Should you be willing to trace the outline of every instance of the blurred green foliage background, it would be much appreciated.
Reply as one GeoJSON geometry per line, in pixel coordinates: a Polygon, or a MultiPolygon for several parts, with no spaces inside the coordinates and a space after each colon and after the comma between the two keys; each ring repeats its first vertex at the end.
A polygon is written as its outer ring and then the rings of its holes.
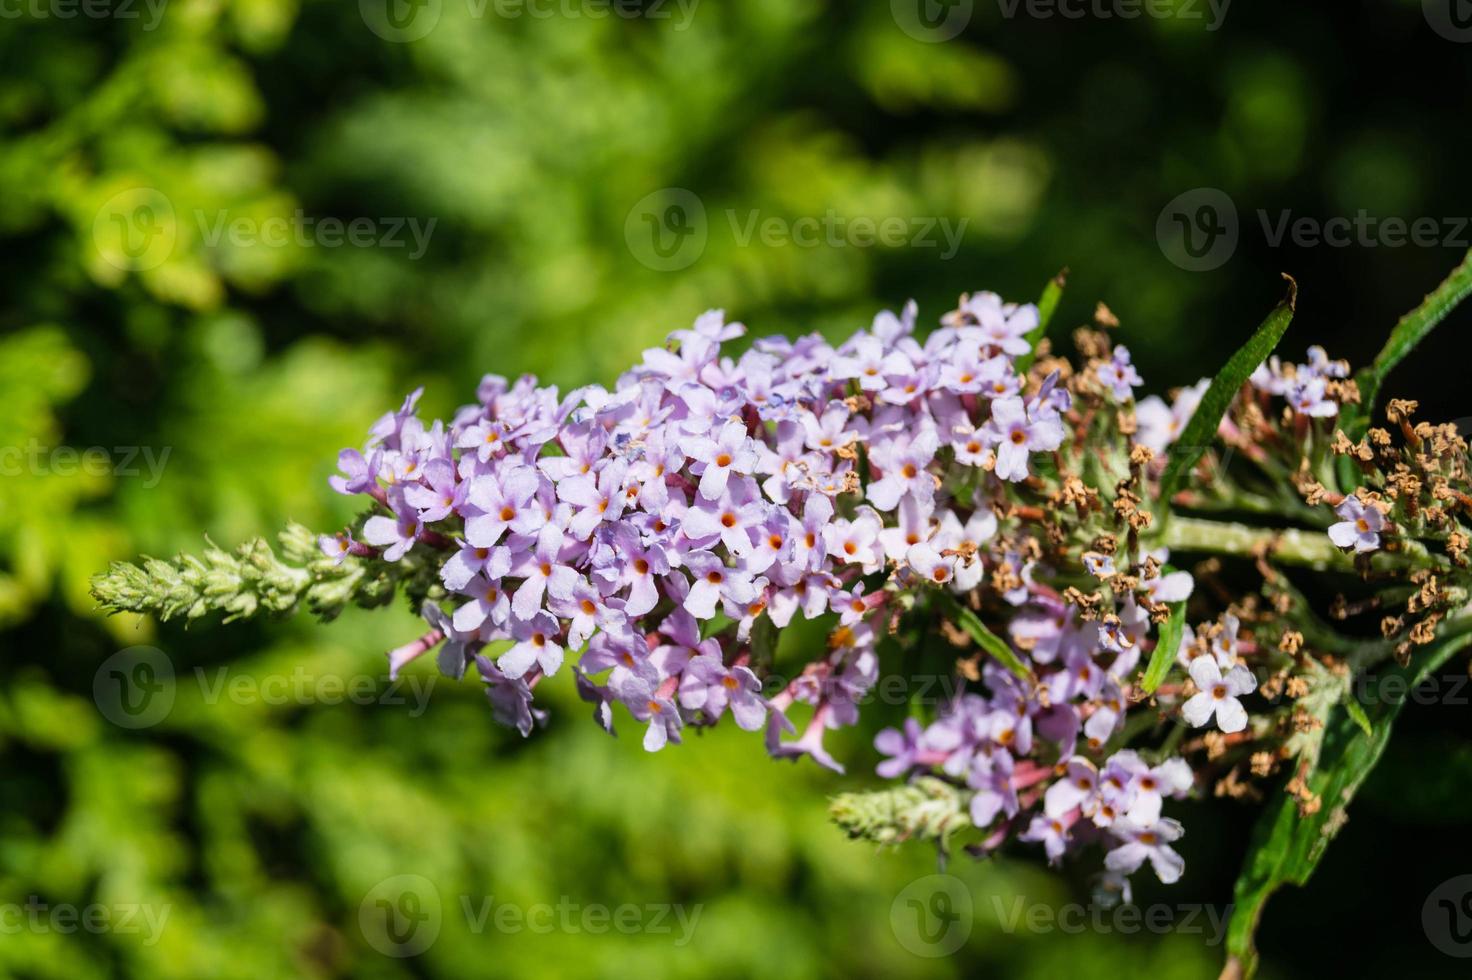
{"type": "MultiPolygon", "coordinates": [[[[1289,354],[1314,341],[1363,362],[1394,320],[1456,263],[1460,248],[1274,247],[1254,214],[1452,216],[1472,214],[1464,177],[1469,51],[1435,32],[1417,2],[1234,4],[1214,31],[1182,0],[1169,19],[1007,17],[1010,5],[761,0],[641,3],[641,17],[589,17],[589,2],[537,7],[455,0],[136,0],[88,17],[64,0],[0,3],[0,445],[9,449],[0,494],[0,903],[168,907],[161,933],[0,931],[0,975],[25,977],[794,976],[1200,977],[1214,975],[1221,954],[1199,935],[1007,934],[996,904],[1087,901],[1083,874],[1052,875],[1030,858],[951,866],[975,895],[974,929],[953,957],[919,958],[900,943],[891,903],[936,865],[920,848],[877,855],[826,825],[825,795],[874,784],[871,732],[904,712],[884,705],[842,743],[847,777],[767,761],[756,737],[725,729],[654,757],[591,726],[566,677],[549,686],[552,725],[528,742],[495,727],[475,683],[436,682],[423,662],[410,675],[433,689],[422,717],[388,685],[381,652],[420,632],[408,610],[350,615],[329,630],[306,621],[188,630],[95,613],[86,582],[112,559],[233,544],[294,519],[330,531],[352,515],[326,485],[337,452],[417,384],[435,415],[468,400],[481,373],[534,371],[563,386],[610,380],[643,349],[717,305],[758,331],[848,331],[913,295],[930,323],[963,290],[987,287],[1026,301],[1062,266],[1072,267],[1066,326],[1108,301],[1149,380],[1160,389],[1210,373],[1276,299],[1284,270],[1304,287],[1289,354]],[[701,905],[694,936],[473,931],[460,908],[470,902],[701,905]],[[1219,269],[1190,273],[1169,261],[1155,236],[1161,208],[1193,187],[1222,188],[1242,212],[1241,244],[1219,269]],[[359,927],[360,906],[380,881],[408,873],[429,879],[445,904],[440,938],[416,958],[384,957],[359,927]],[[138,731],[114,725],[93,703],[99,664],[134,644],[158,647],[174,665],[177,697],[166,719],[138,731]],[[784,244],[742,237],[751,216],[790,223],[827,216],[965,223],[956,249],[921,242],[784,244]],[[666,271],[641,235],[643,211],[695,198],[705,243],[666,271]],[[358,704],[209,696],[219,678],[369,684],[358,704]],[[300,217],[318,231],[274,244],[231,233],[300,217]],[[321,220],[369,219],[372,242],[332,244],[321,220]],[[964,14],[965,29],[944,42],[915,12],[964,14]]],[[[1349,975],[1456,975],[1420,932],[1420,900],[1446,875],[1472,870],[1465,842],[1444,848],[1414,831],[1467,810],[1466,780],[1419,783],[1394,766],[1307,892],[1270,905],[1265,972],[1286,978],[1342,954],[1349,975]],[[1372,913],[1344,896],[1369,873],[1383,899],[1372,913]],[[1373,948],[1323,952],[1342,934],[1379,936],[1373,948]]],[[[1141,889],[1140,901],[1227,903],[1249,820],[1236,805],[1189,806],[1188,878],[1174,890],[1141,889]]],[[[1465,317],[1441,331],[1387,394],[1414,394],[1441,417],[1464,416],[1465,317]]],[[[1444,707],[1408,711],[1417,760],[1449,757],[1465,773],[1444,707]]]]}

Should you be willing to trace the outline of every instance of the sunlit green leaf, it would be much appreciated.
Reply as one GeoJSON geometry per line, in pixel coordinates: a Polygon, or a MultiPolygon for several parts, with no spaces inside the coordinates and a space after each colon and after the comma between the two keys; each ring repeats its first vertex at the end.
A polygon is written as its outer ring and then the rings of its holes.
{"type": "Polygon", "coordinates": [[[1157,645],[1151,656],[1142,684],[1143,689],[1147,694],[1152,693],[1157,689],[1169,670],[1176,657],[1184,631],[1186,602],[1182,601],[1170,605],[1170,615],[1166,622],[1160,627],[1157,645]]]}
{"type": "Polygon", "coordinates": [[[1289,284],[1288,295],[1271,312],[1250,338],[1229,360],[1215,377],[1183,433],[1171,451],[1171,457],[1162,479],[1160,496],[1163,501],[1169,501],[1192,468],[1215,439],[1220,422],[1238,391],[1256,369],[1274,350],[1291,322],[1295,310],[1297,285],[1290,277],[1285,276],[1289,284]]]}
{"type": "MultiPolygon", "coordinates": [[[[1353,796],[1378,761],[1389,739],[1392,723],[1406,700],[1404,696],[1381,700],[1372,719],[1367,714],[1368,732],[1349,713],[1328,719],[1318,764],[1306,783],[1322,804],[1318,811],[1305,817],[1299,815],[1297,800],[1283,793],[1270,803],[1260,818],[1234,896],[1235,907],[1228,933],[1228,951],[1249,977],[1255,969],[1257,956],[1252,939],[1267,899],[1285,884],[1305,885],[1330,843],[1347,820],[1347,808],[1353,796]]],[[[1419,654],[1413,665],[1388,669],[1385,677],[1398,676],[1406,683],[1399,689],[1408,692],[1460,650],[1472,643],[1472,634],[1464,633],[1444,640],[1419,654]]]]}
{"type": "Polygon", "coordinates": [[[1017,359],[1016,366],[1019,372],[1025,376],[1036,357],[1036,347],[1044,336],[1061,300],[1069,271],[1065,268],[1048,282],[1038,302],[1039,323],[1024,336],[1031,348],[1028,352],[1017,359]]]}
{"type": "Polygon", "coordinates": [[[985,626],[973,611],[961,605],[950,597],[946,595],[944,604],[958,625],[988,654],[993,657],[1020,679],[1029,680],[1032,676],[1031,672],[1023,663],[1008,643],[985,626]]]}

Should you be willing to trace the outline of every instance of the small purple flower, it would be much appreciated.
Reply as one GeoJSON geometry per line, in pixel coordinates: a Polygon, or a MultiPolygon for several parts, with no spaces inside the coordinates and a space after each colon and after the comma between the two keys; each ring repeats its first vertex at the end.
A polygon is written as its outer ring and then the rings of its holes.
{"type": "Polygon", "coordinates": [[[419,511],[419,518],[422,523],[428,524],[443,520],[456,511],[466,500],[467,486],[458,481],[454,464],[447,458],[436,458],[426,463],[422,470],[422,484],[407,485],[403,491],[405,501],[419,511]]]}
{"type": "Polygon", "coordinates": [[[710,552],[694,552],[684,557],[684,566],[692,575],[690,590],[683,602],[683,607],[699,620],[708,620],[715,616],[717,603],[723,598],[742,605],[752,602],[756,595],[751,573],[738,568],[730,568],[717,556],[710,552]]]}
{"type": "Polygon", "coordinates": [[[911,494],[927,502],[934,496],[935,479],[927,468],[933,459],[940,442],[934,430],[926,429],[910,439],[902,440],[874,441],[870,459],[882,472],[882,477],[868,486],[867,497],[880,511],[893,511],[898,505],[903,494],[911,494]]]}
{"type": "Polygon", "coordinates": [[[371,517],[365,522],[363,529],[363,538],[366,543],[385,548],[383,559],[392,562],[398,561],[414,544],[421,529],[419,522],[413,518],[393,518],[379,515],[371,517]]]}
{"type": "Polygon", "coordinates": [[[367,459],[358,450],[346,449],[339,454],[338,465],[344,476],[331,476],[328,483],[338,492],[347,495],[370,492],[378,486],[377,481],[382,459],[382,450],[374,450],[367,459]]]}
{"type": "Polygon", "coordinates": [[[1062,820],[1037,813],[1033,818],[1027,829],[1018,839],[1025,842],[1042,842],[1050,864],[1057,864],[1061,859],[1068,846],[1068,827],[1062,820]]]}
{"type": "Polygon", "coordinates": [[[679,689],[680,704],[691,711],[702,711],[713,723],[729,707],[738,726],[747,731],[756,731],[764,725],[767,707],[760,695],[761,683],[754,673],[744,665],[726,669],[718,655],[701,655],[691,659],[685,669],[679,689]]]}
{"type": "Polygon", "coordinates": [[[508,530],[520,534],[535,533],[544,521],[533,501],[540,484],[536,471],[524,466],[517,466],[496,476],[486,475],[473,479],[468,495],[469,503],[479,511],[466,519],[465,530],[466,540],[475,547],[486,548],[493,547],[508,530]]]}
{"type": "MultiPolygon", "coordinates": [[[[510,615],[510,598],[501,585],[500,576],[494,573],[499,569],[492,566],[490,578],[475,574],[458,592],[472,600],[456,609],[452,618],[456,629],[466,632],[478,630],[487,622],[495,626],[504,626],[510,615]]],[[[509,558],[503,549],[497,549],[504,559],[500,567],[509,567],[509,558]]]]}
{"type": "Polygon", "coordinates": [[[923,728],[915,718],[907,718],[902,730],[887,728],[879,732],[874,739],[874,748],[882,754],[889,757],[876,766],[876,774],[884,778],[898,778],[913,768],[921,766],[920,755],[922,748],[923,728]]]}
{"type": "Polygon", "coordinates": [[[1133,389],[1143,384],[1142,379],[1132,364],[1129,350],[1122,345],[1115,346],[1111,362],[1099,365],[1096,372],[1100,380],[1113,394],[1118,401],[1124,401],[1133,397],[1133,389]]]}
{"type": "Polygon", "coordinates": [[[1199,691],[1181,706],[1182,716],[1194,727],[1203,727],[1215,716],[1219,729],[1225,733],[1239,732],[1246,728],[1248,719],[1247,713],[1238,698],[1256,689],[1256,680],[1246,668],[1236,665],[1224,677],[1215,658],[1210,656],[1200,656],[1191,661],[1189,672],[1199,691]]]}
{"type": "Polygon", "coordinates": [[[623,512],[628,501],[625,484],[628,469],[627,462],[616,460],[606,465],[597,475],[578,475],[561,480],[557,485],[557,497],[577,509],[568,526],[568,530],[576,540],[587,540],[598,525],[604,522],[617,520],[623,512]]]}
{"type": "Polygon", "coordinates": [[[1085,816],[1091,815],[1098,804],[1099,784],[1099,774],[1093,763],[1081,758],[1075,758],[1068,763],[1065,773],[1046,791],[1044,798],[1044,811],[1049,817],[1060,818],[1077,809],[1085,816]]]}
{"type": "Polygon", "coordinates": [[[992,416],[983,430],[990,445],[996,447],[996,475],[1001,479],[1016,482],[1026,479],[1029,474],[1028,457],[1031,452],[1055,450],[1061,445],[1064,433],[1062,421],[1054,414],[1036,419],[1030,419],[1021,398],[1009,396],[992,401],[992,416]]]}
{"type": "Polygon", "coordinates": [[[512,608],[516,618],[530,620],[541,607],[545,596],[549,596],[555,601],[565,602],[572,598],[574,587],[582,578],[576,570],[563,562],[561,555],[564,543],[564,534],[555,525],[547,524],[538,535],[534,550],[513,567],[512,574],[525,579],[513,597],[512,608]]]}
{"type": "Polygon", "coordinates": [[[642,744],[646,751],[653,752],[660,751],[670,740],[678,744],[683,723],[675,703],[661,694],[647,679],[637,676],[631,676],[615,689],[615,693],[636,719],[648,724],[642,744]]]}
{"type": "Polygon", "coordinates": [[[680,443],[680,450],[693,461],[703,466],[700,475],[699,491],[701,498],[716,499],[724,493],[729,476],[733,473],[748,474],[753,473],[757,460],[757,454],[747,434],[746,426],[735,420],[726,422],[715,439],[702,436],[688,437],[680,443]]]}
{"type": "Polygon", "coordinates": [[[318,546],[323,555],[331,560],[335,566],[340,566],[352,552],[355,543],[350,532],[345,531],[335,535],[318,535],[318,546]]]}
{"type": "Polygon", "coordinates": [[[1300,415],[1315,417],[1335,417],[1339,411],[1339,405],[1327,393],[1327,380],[1321,377],[1307,377],[1293,381],[1288,387],[1285,396],[1290,407],[1300,415]]]}
{"type": "Polygon", "coordinates": [[[511,636],[515,643],[498,658],[497,665],[506,676],[515,679],[523,677],[534,665],[540,668],[543,675],[550,676],[555,673],[563,661],[563,649],[558,640],[560,630],[557,620],[545,612],[539,612],[527,620],[515,619],[511,620],[511,636]]]}
{"type": "Polygon", "coordinates": [[[970,806],[970,814],[975,827],[987,828],[1000,813],[1004,813],[1010,818],[1017,814],[1020,807],[1016,790],[1013,785],[1014,761],[1010,753],[1000,748],[988,753],[978,753],[973,760],[966,784],[975,791],[970,806]]]}
{"type": "Polygon", "coordinates": [[[1109,870],[1125,874],[1133,873],[1148,859],[1161,882],[1170,885],[1179,879],[1184,870],[1184,860],[1168,845],[1182,836],[1181,825],[1175,820],[1164,818],[1149,824],[1137,823],[1128,817],[1115,822],[1109,831],[1123,842],[1105,856],[1105,865],[1109,870]]]}
{"type": "Polygon", "coordinates": [[[1135,411],[1137,425],[1136,442],[1149,448],[1158,454],[1163,452],[1176,441],[1194,414],[1210,383],[1210,379],[1202,379],[1196,385],[1181,389],[1173,403],[1168,407],[1160,397],[1152,395],[1138,402],[1135,411]]]}
{"type": "Polygon", "coordinates": [[[535,725],[544,725],[548,714],[532,706],[532,693],[529,685],[523,679],[509,677],[487,658],[483,656],[476,656],[477,669],[486,685],[487,697],[491,705],[493,718],[500,724],[516,729],[523,737],[527,737],[535,725]]]}
{"type": "Polygon", "coordinates": [[[1356,553],[1365,553],[1379,549],[1381,545],[1380,533],[1385,530],[1386,524],[1383,513],[1375,505],[1367,505],[1355,496],[1349,495],[1339,504],[1335,512],[1342,520],[1328,528],[1329,539],[1339,548],[1354,548],[1356,553]]]}

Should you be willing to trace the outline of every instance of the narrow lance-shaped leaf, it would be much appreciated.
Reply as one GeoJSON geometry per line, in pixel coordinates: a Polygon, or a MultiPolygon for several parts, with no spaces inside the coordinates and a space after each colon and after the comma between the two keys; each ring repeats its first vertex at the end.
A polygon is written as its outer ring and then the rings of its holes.
{"type": "MultiPolygon", "coordinates": [[[[1356,377],[1361,393],[1361,405],[1356,409],[1355,424],[1362,429],[1363,423],[1373,409],[1380,388],[1386,376],[1472,292],[1472,250],[1461,263],[1418,307],[1402,317],[1393,330],[1385,345],[1370,366],[1359,372],[1356,377]]],[[[1358,438],[1361,432],[1350,433],[1358,438]]]]}
{"type": "Polygon", "coordinates": [[[1176,657],[1184,631],[1186,603],[1183,601],[1170,604],[1170,616],[1159,630],[1157,644],[1150,658],[1142,683],[1142,688],[1146,694],[1153,693],[1164,679],[1176,657]]]}
{"type": "Polygon", "coordinates": [[[1029,351],[1018,358],[1016,364],[1017,371],[1025,377],[1036,357],[1036,347],[1044,336],[1061,300],[1066,283],[1068,272],[1066,267],[1048,282],[1038,302],[1039,321],[1037,325],[1024,336],[1030,347],[1029,351]]]}
{"type": "Polygon", "coordinates": [[[1032,673],[1023,663],[1008,643],[985,626],[973,611],[960,604],[949,596],[945,596],[945,603],[957,624],[988,654],[993,657],[1020,679],[1032,680],[1032,673]]]}
{"type": "Polygon", "coordinates": [[[1290,286],[1287,296],[1268,316],[1249,339],[1229,360],[1215,377],[1177,443],[1172,447],[1170,461],[1162,478],[1161,499],[1168,503],[1185,477],[1215,439],[1221,421],[1237,392],[1255,370],[1274,350],[1291,322],[1295,310],[1297,289],[1296,281],[1284,274],[1290,286]]]}
{"type": "MultiPolygon", "coordinates": [[[[1307,882],[1329,844],[1347,820],[1347,806],[1380,757],[1388,741],[1392,724],[1406,698],[1382,700],[1373,719],[1364,718],[1371,727],[1369,734],[1350,713],[1336,715],[1327,722],[1318,767],[1308,778],[1308,789],[1322,801],[1318,811],[1300,817],[1296,799],[1283,793],[1260,816],[1244,867],[1235,888],[1234,908],[1227,936],[1228,953],[1239,976],[1250,977],[1255,970],[1257,955],[1252,940],[1266,900],[1285,883],[1301,886],[1307,882]]],[[[1420,654],[1414,666],[1390,669],[1385,676],[1401,678],[1401,690],[1409,691],[1472,642],[1472,632],[1446,638],[1420,654]]]]}
{"type": "MultiPolygon", "coordinates": [[[[1366,431],[1382,385],[1388,374],[1472,292],[1472,250],[1459,266],[1413,310],[1402,317],[1393,329],[1386,343],[1371,365],[1358,372],[1356,379],[1361,394],[1360,403],[1343,405],[1338,425],[1351,438],[1360,439],[1366,431]]],[[[1358,472],[1348,457],[1339,459],[1338,475],[1341,488],[1347,492],[1359,483],[1358,472]]]]}

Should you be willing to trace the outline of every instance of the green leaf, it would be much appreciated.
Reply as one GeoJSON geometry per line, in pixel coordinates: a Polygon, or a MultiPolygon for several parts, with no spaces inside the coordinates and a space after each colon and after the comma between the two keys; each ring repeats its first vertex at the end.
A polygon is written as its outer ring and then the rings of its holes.
{"type": "Polygon", "coordinates": [[[993,657],[1016,676],[1025,681],[1031,681],[1033,677],[1032,673],[1023,663],[1007,642],[987,628],[972,610],[964,606],[948,595],[944,595],[944,599],[950,610],[952,616],[965,632],[987,653],[993,657]]]}
{"type": "MultiPolygon", "coordinates": [[[[1401,318],[1393,329],[1385,345],[1372,363],[1356,374],[1355,379],[1360,390],[1360,404],[1344,404],[1338,420],[1339,426],[1350,438],[1358,440],[1365,434],[1384,379],[1472,290],[1472,250],[1459,266],[1413,310],[1401,318]]],[[[1360,484],[1360,472],[1349,458],[1341,457],[1337,462],[1337,475],[1342,491],[1348,492],[1360,484]]]]}
{"type": "MultiPolygon", "coordinates": [[[[1308,787],[1323,803],[1317,812],[1305,817],[1299,816],[1296,800],[1285,793],[1263,811],[1234,893],[1234,909],[1227,936],[1228,952],[1246,978],[1256,969],[1257,954],[1252,940],[1266,900],[1284,884],[1304,885],[1347,818],[1346,811],[1353,796],[1378,761],[1390,736],[1391,726],[1406,698],[1397,700],[1381,700],[1372,723],[1366,714],[1367,731],[1351,713],[1334,716],[1326,725],[1318,766],[1308,777],[1308,787]]],[[[1385,676],[1400,675],[1405,682],[1401,690],[1409,691],[1472,642],[1472,632],[1445,638],[1424,652],[1416,665],[1388,670],[1385,676]]]]}
{"type": "Polygon", "coordinates": [[[1048,282],[1038,302],[1039,323],[1024,336],[1030,346],[1030,350],[1016,360],[1016,367],[1019,373],[1025,377],[1036,357],[1036,347],[1044,336],[1061,300],[1069,270],[1065,268],[1048,282]]]}
{"type": "Polygon", "coordinates": [[[1374,733],[1372,724],[1364,710],[1351,691],[1346,694],[1344,704],[1347,712],[1352,720],[1358,725],[1365,735],[1373,737],[1374,733]]]}
{"type": "Polygon", "coordinates": [[[1186,605],[1185,601],[1170,604],[1170,615],[1166,622],[1160,627],[1157,644],[1151,656],[1142,684],[1145,694],[1153,693],[1164,679],[1176,657],[1184,631],[1186,605]]]}
{"type": "Polygon", "coordinates": [[[1228,361],[1212,382],[1182,435],[1172,449],[1170,461],[1162,478],[1160,496],[1162,501],[1168,503],[1185,477],[1208,447],[1215,441],[1220,422],[1238,391],[1256,369],[1273,351],[1291,322],[1296,306],[1297,285],[1293,279],[1285,274],[1290,287],[1287,296],[1271,312],[1250,338],[1228,361]]]}
{"type": "MultiPolygon", "coordinates": [[[[1356,377],[1361,393],[1361,404],[1357,407],[1356,425],[1372,411],[1380,388],[1386,376],[1472,292],[1472,251],[1468,252],[1459,266],[1415,309],[1401,318],[1393,330],[1386,344],[1369,367],[1359,372],[1356,377]]],[[[1356,438],[1363,433],[1352,433],[1356,438]]]]}

